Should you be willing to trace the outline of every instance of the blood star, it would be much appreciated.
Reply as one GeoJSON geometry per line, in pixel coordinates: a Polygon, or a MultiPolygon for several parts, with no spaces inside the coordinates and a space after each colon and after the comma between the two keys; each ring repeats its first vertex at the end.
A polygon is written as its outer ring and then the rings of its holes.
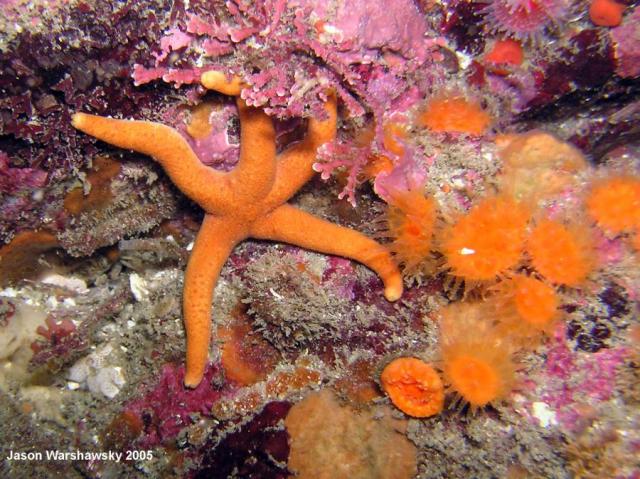
{"type": "Polygon", "coordinates": [[[236,97],[241,127],[239,163],[228,173],[217,171],[204,165],[178,131],[168,126],[153,122],[113,119],[82,113],[73,114],[72,123],[74,127],[105,142],[152,156],[162,167],[177,187],[205,210],[204,221],[197,235],[186,269],[183,293],[183,311],[187,341],[185,386],[195,388],[201,382],[208,357],[210,340],[212,297],[221,269],[235,245],[247,237],[288,243],[319,252],[341,256],[361,262],[379,275],[385,284],[384,294],[388,301],[396,301],[402,294],[402,280],[398,269],[386,248],[363,234],[318,218],[286,203],[314,174],[312,167],[319,146],[336,137],[337,109],[335,95],[329,93],[325,106],[328,118],[323,120],[309,119],[306,138],[276,156],[275,130],[272,121],[262,110],[248,106],[239,96],[242,84],[236,77],[229,82],[221,72],[206,72],[200,80],[206,88],[236,97]]]}

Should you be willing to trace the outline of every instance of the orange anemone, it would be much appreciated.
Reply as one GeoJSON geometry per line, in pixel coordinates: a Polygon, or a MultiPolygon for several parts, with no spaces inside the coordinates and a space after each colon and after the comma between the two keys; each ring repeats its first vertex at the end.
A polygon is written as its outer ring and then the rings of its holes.
{"type": "Polygon", "coordinates": [[[558,222],[550,220],[541,220],[531,232],[527,242],[527,251],[530,255],[532,264],[539,273],[553,283],[577,287],[584,282],[594,266],[593,247],[590,232],[586,227],[582,228],[575,226],[570,228],[558,222]]]}
{"type": "Polygon", "coordinates": [[[494,280],[497,276],[514,266],[520,261],[526,235],[526,229],[530,214],[528,209],[514,200],[504,197],[492,197],[483,200],[472,208],[468,214],[462,217],[454,224],[445,230],[440,248],[453,275],[467,280],[478,281],[494,280]]]}
{"type": "Polygon", "coordinates": [[[438,374],[432,366],[416,358],[410,357],[402,357],[394,360],[385,367],[380,377],[383,388],[390,398],[394,405],[408,415],[415,417],[429,417],[442,412],[444,401],[444,389],[443,384],[438,374]]]}
{"type": "Polygon", "coordinates": [[[594,184],[586,200],[587,211],[600,227],[612,233],[617,234],[640,226],[640,178],[629,176],[616,176],[594,184]]]}

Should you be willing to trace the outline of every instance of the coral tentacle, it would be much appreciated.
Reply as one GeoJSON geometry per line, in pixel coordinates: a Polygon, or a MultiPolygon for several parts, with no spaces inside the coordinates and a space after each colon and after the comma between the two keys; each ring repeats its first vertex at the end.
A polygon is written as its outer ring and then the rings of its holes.
{"type": "Polygon", "coordinates": [[[75,113],[72,118],[72,123],[75,128],[110,144],[149,155],[160,163],[173,182],[182,192],[209,212],[218,212],[232,192],[222,180],[225,174],[217,172],[203,164],[198,158],[184,138],[173,128],[155,122],[116,119],[81,113],[75,113]],[[215,184],[216,188],[211,187],[215,184]]]}
{"type": "Polygon", "coordinates": [[[183,311],[187,342],[186,369],[184,382],[186,387],[196,387],[202,380],[208,356],[211,332],[211,313],[213,292],[223,265],[236,244],[246,236],[239,225],[230,223],[228,220],[206,215],[195,242],[185,274],[183,296],[183,311]]]}
{"type": "Polygon", "coordinates": [[[252,227],[251,236],[258,238],[273,240],[294,244],[314,251],[346,257],[361,262],[380,276],[385,286],[385,296],[387,300],[392,301],[398,300],[402,293],[402,279],[397,266],[386,248],[373,240],[358,232],[323,220],[285,203],[266,216],[257,220],[252,227]]]}

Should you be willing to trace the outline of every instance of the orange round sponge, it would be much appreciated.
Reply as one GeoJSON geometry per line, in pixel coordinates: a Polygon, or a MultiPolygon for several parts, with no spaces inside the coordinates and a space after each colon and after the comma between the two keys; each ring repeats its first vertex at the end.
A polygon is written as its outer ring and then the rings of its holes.
{"type": "Polygon", "coordinates": [[[592,188],[586,200],[587,211],[600,227],[612,233],[617,234],[640,226],[640,178],[629,176],[616,176],[597,183],[592,188]]]}
{"type": "Polygon", "coordinates": [[[571,229],[561,223],[546,219],[539,222],[531,233],[527,241],[527,251],[530,255],[532,264],[537,271],[553,283],[571,286],[577,286],[583,283],[594,267],[594,259],[590,231],[586,228],[575,227],[571,229]]]}
{"type": "Polygon", "coordinates": [[[504,197],[491,197],[482,201],[471,209],[469,213],[444,231],[440,248],[453,275],[475,281],[483,281],[492,280],[519,262],[523,251],[527,225],[530,215],[529,210],[514,200],[504,197]]]}
{"type": "Polygon", "coordinates": [[[500,67],[509,66],[518,66],[522,64],[524,59],[524,55],[522,47],[519,41],[511,39],[502,39],[495,42],[491,50],[485,55],[484,60],[489,64],[489,68],[496,73],[501,74],[505,74],[509,71],[500,67]]]}
{"type": "Polygon", "coordinates": [[[442,411],[444,402],[444,387],[439,375],[432,366],[416,358],[410,357],[402,357],[394,360],[385,367],[380,378],[383,388],[395,406],[408,415],[415,417],[430,417],[442,411]]]}
{"type": "Polygon", "coordinates": [[[614,27],[620,25],[625,7],[625,6],[613,0],[593,0],[589,9],[589,14],[590,18],[595,25],[609,27],[614,27]]]}

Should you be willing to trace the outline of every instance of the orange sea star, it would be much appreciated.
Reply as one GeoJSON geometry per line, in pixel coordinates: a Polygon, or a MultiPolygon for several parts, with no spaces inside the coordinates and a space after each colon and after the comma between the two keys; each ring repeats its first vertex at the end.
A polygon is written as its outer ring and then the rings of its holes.
{"type": "Polygon", "coordinates": [[[203,74],[202,83],[206,88],[236,97],[241,126],[240,158],[236,167],[228,173],[219,172],[202,164],[185,139],[174,129],[162,124],[144,121],[121,120],[80,113],[73,115],[72,124],[79,130],[118,147],[131,149],[151,156],[159,162],[177,187],[205,210],[204,220],[195,242],[185,273],[183,296],[183,310],[187,341],[185,385],[194,388],[201,382],[208,357],[210,337],[212,295],[221,269],[234,246],[248,237],[286,242],[323,253],[339,255],[359,261],[377,273],[385,284],[385,297],[392,302],[402,295],[402,281],[399,271],[386,248],[362,234],[315,217],[286,203],[314,174],[312,167],[319,146],[335,137],[337,119],[335,95],[330,94],[325,105],[328,119],[320,121],[310,118],[305,139],[276,156],[275,132],[272,120],[260,109],[249,107],[239,96],[242,85],[237,78],[229,81],[218,71],[203,74]]]}

